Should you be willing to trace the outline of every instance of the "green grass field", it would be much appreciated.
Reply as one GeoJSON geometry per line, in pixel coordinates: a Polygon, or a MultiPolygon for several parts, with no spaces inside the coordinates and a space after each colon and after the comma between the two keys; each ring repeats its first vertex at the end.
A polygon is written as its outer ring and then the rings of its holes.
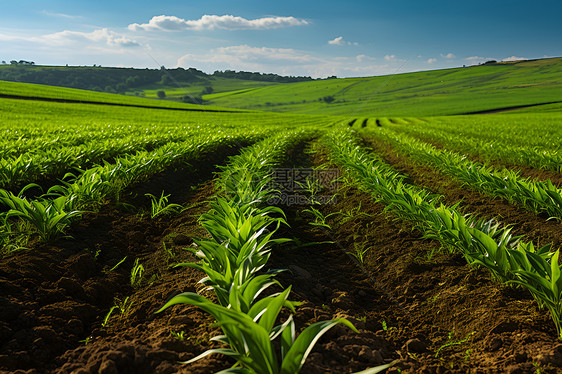
{"type": "MultiPolygon", "coordinates": [[[[507,107],[555,102],[562,101],[562,58],[546,59],[513,63],[500,63],[477,66],[420,72],[365,78],[336,79],[286,84],[205,95],[202,97],[210,104],[219,106],[285,112],[362,115],[403,116],[428,116],[461,114],[507,107]],[[321,100],[324,96],[333,96],[335,101],[329,104],[321,100]]],[[[554,107],[544,108],[550,110],[554,107]]]]}
{"type": "Polygon", "coordinates": [[[128,95],[139,93],[148,98],[157,98],[157,92],[163,90],[166,94],[166,98],[174,100],[180,100],[184,95],[199,96],[206,87],[212,87],[214,93],[222,93],[240,90],[246,90],[275,85],[279,83],[267,82],[253,81],[216,77],[211,77],[208,82],[201,82],[191,84],[179,82],[176,84],[167,86],[157,85],[151,85],[143,87],[137,90],[128,92],[128,95]]]}

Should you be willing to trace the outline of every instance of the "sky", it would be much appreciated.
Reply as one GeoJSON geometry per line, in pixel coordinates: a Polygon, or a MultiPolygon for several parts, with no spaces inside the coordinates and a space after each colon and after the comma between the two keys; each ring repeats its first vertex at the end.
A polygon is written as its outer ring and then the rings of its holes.
{"type": "Polygon", "coordinates": [[[63,0],[23,0],[4,2],[0,8],[0,61],[22,60],[33,61],[39,65],[94,65],[145,68],[194,68],[210,73],[219,70],[239,70],[318,78],[335,75],[339,77],[371,76],[473,65],[490,60],[513,60],[562,56],[562,2],[547,0],[528,1],[510,0],[425,1],[413,0],[372,0],[320,1],[298,0],[266,1],[124,0],[73,1],[63,0]]]}

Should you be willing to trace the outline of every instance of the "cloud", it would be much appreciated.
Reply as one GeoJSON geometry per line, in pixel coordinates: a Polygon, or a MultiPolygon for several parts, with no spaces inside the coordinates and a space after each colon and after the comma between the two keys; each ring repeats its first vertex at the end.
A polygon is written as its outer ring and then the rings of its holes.
{"type": "Polygon", "coordinates": [[[328,41],[328,44],[333,45],[340,45],[338,46],[345,45],[353,45],[357,46],[358,44],[359,43],[355,42],[344,41],[342,36],[339,36],[332,40],[328,41]]]}
{"type": "Polygon", "coordinates": [[[136,31],[142,30],[147,31],[174,31],[193,30],[197,31],[218,29],[233,30],[239,30],[250,29],[257,30],[272,29],[284,27],[305,25],[309,24],[306,20],[298,19],[294,17],[284,17],[276,16],[266,17],[250,20],[240,17],[229,15],[217,16],[219,15],[203,15],[200,19],[194,20],[187,20],[174,16],[161,15],[152,17],[148,23],[141,24],[135,23],[128,25],[129,30],[136,31]]]}
{"type": "Polygon", "coordinates": [[[82,46],[86,43],[96,43],[114,47],[124,48],[137,47],[142,45],[135,40],[129,38],[124,35],[114,32],[106,28],[102,28],[89,32],[82,32],[66,30],[52,34],[48,34],[36,37],[12,36],[0,34],[0,40],[11,41],[18,41],[38,43],[50,46],[60,46],[67,47],[74,44],[78,44],[82,46]]]}
{"type": "Polygon", "coordinates": [[[312,64],[321,60],[306,53],[288,48],[253,47],[246,45],[240,45],[238,46],[233,46],[216,48],[211,50],[206,54],[187,54],[178,59],[178,66],[190,67],[194,64],[201,63],[211,64],[218,70],[224,69],[255,70],[265,71],[269,69],[271,65],[276,65],[289,64],[293,65],[298,64],[312,64]]]}
{"type": "Polygon", "coordinates": [[[392,61],[396,59],[396,56],[392,54],[393,55],[386,55],[385,54],[384,59],[388,61],[392,61]]]}
{"type": "Polygon", "coordinates": [[[71,31],[67,30],[61,32],[45,35],[39,38],[50,44],[57,45],[64,45],[70,42],[82,42],[87,41],[106,44],[112,47],[137,47],[141,45],[138,42],[123,35],[111,31],[106,28],[102,28],[88,33],[84,32],[71,31]]]}
{"type": "Polygon", "coordinates": [[[487,58],[476,56],[473,56],[465,58],[465,60],[470,61],[486,60],[485,59],[487,58]]]}
{"type": "Polygon", "coordinates": [[[344,43],[343,38],[344,37],[340,36],[332,40],[328,41],[329,44],[334,45],[343,45],[344,43]]]}
{"type": "Polygon", "coordinates": [[[58,13],[45,10],[44,9],[41,13],[48,16],[53,17],[71,19],[77,19],[84,18],[81,16],[71,15],[62,13],[58,13]]]}
{"type": "Polygon", "coordinates": [[[441,57],[447,59],[453,59],[457,57],[452,53],[447,53],[449,54],[440,54],[441,57]]]}
{"type": "Polygon", "coordinates": [[[520,57],[512,56],[510,57],[508,57],[501,60],[504,61],[509,62],[511,61],[515,61],[526,60],[528,59],[524,57],[520,57]]]}
{"type": "Polygon", "coordinates": [[[372,57],[362,54],[356,56],[356,61],[358,62],[369,61],[373,61],[377,59],[373,57],[372,57]]]}
{"type": "Polygon", "coordinates": [[[233,70],[269,72],[285,75],[306,75],[314,77],[325,77],[333,75],[342,76],[358,76],[388,74],[399,72],[405,61],[395,57],[390,61],[384,61],[380,64],[373,64],[375,58],[365,55],[360,55],[353,57],[336,56],[332,57],[323,57],[317,56],[310,52],[289,48],[256,47],[247,45],[238,45],[211,49],[205,53],[193,53],[187,54],[178,59],[177,65],[185,68],[192,67],[211,72],[217,70],[233,70]]]}
{"type": "Polygon", "coordinates": [[[431,64],[437,61],[437,59],[435,58],[429,58],[427,61],[428,64],[431,64]]]}

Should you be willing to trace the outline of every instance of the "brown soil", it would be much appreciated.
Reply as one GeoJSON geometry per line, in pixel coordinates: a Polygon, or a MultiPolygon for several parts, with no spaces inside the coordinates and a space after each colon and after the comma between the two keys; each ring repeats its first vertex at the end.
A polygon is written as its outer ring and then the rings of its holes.
{"type": "MultiPolygon", "coordinates": [[[[312,218],[303,205],[284,206],[290,226],[282,229],[276,236],[294,238],[295,242],[275,248],[268,267],[290,269],[276,277],[284,287],[292,285],[292,299],[302,301],[294,318],[300,331],[313,322],[345,316],[359,329],[359,334],[343,327],[335,327],[320,339],[303,368],[302,373],[349,373],[396,360],[396,366],[387,372],[434,373],[456,372],[493,373],[532,373],[539,364],[542,373],[558,372],[562,366],[562,349],[547,313],[539,310],[527,293],[492,282],[487,271],[469,268],[460,256],[439,252],[439,243],[422,238],[405,223],[398,222],[365,192],[347,186],[340,190],[334,203],[316,206],[325,214],[341,212],[326,221],[333,229],[309,225],[312,218]],[[357,261],[353,255],[356,250],[366,249],[363,262],[357,261]]],[[[198,281],[204,275],[189,268],[170,268],[171,263],[195,260],[186,249],[198,237],[206,235],[196,221],[213,195],[212,167],[201,167],[199,173],[174,173],[139,188],[125,200],[138,206],[144,193],[164,190],[190,209],[172,218],[151,219],[145,215],[109,207],[96,214],[87,214],[69,233],[74,239],[62,239],[50,245],[36,245],[30,250],[19,251],[0,260],[0,373],[213,373],[231,366],[233,362],[216,354],[189,365],[178,364],[212,347],[209,338],[219,333],[208,315],[191,306],[176,306],[158,314],[153,313],[172,296],[185,291],[203,292],[198,281]],[[118,297],[122,301],[127,297],[132,306],[126,316],[115,310],[104,328],[101,324],[118,297]],[[130,271],[137,257],[145,269],[141,286],[130,286],[130,271]],[[126,256],[126,260],[114,270],[109,270],[126,256]],[[183,331],[183,340],[171,335],[183,331]]],[[[290,156],[289,167],[320,165],[327,161],[324,153],[304,154],[299,146],[290,156]]]]}

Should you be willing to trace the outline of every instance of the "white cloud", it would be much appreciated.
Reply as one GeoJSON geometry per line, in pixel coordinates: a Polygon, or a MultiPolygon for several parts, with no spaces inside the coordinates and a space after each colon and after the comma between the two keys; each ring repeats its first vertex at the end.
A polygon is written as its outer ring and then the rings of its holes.
{"type": "Polygon", "coordinates": [[[46,41],[47,43],[55,45],[64,45],[70,42],[82,42],[87,41],[106,44],[111,47],[137,47],[141,45],[138,42],[123,35],[111,31],[106,28],[95,30],[89,33],[84,32],[70,31],[66,30],[61,32],[45,35],[39,38],[46,41]]]}
{"type": "Polygon", "coordinates": [[[340,45],[338,46],[345,45],[352,45],[356,46],[360,43],[356,42],[354,42],[344,41],[342,36],[340,36],[327,42],[331,45],[340,45]]]}
{"type": "Polygon", "coordinates": [[[377,59],[373,57],[372,57],[362,54],[356,56],[356,61],[358,62],[369,61],[373,61],[377,59]]]}
{"type": "Polygon", "coordinates": [[[67,47],[73,44],[80,44],[82,47],[84,42],[103,44],[112,47],[118,47],[122,48],[129,47],[136,47],[140,46],[140,43],[123,35],[112,31],[106,28],[102,28],[89,32],[83,32],[66,30],[52,34],[48,34],[36,37],[14,36],[4,35],[0,34],[0,40],[11,41],[18,41],[31,42],[49,45],[50,46],[63,46],[67,47]]]}
{"type": "Polygon", "coordinates": [[[387,74],[399,72],[406,61],[395,57],[389,61],[385,61],[381,64],[373,64],[375,58],[365,55],[360,55],[353,57],[336,56],[332,57],[323,57],[315,56],[311,52],[287,48],[254,47],[247,45],[238,45],[211,49],[206,53],[193,53],[187,54],[178,59],[177,65],[185,68],[194,67],[209,72],[228,69],[248,71],[273,72],[284,75],[308,75],[316,78],[334,75],[341,76],[363,76],[387,74]]]}
{"type": "Polygon", "coordinates": [[[437,59],[435,58],[429,58],[427,61],[428,64],[431,64],[437,61],[437,59]]]}
{"type": "Polygon", "coordinates": [[[526,60],[528,59],[524,57],[520,57],[512,56],[510,57],[508,57],[501,60],[504,61],[509,62],[511,61],[515,61],[526,60]]]}
{"type": "Polygon", "coordinates": [[[343,45],[344,43],[343,38],[344,37],[340,36],[332,40],[328,41],[329,44],[334,45],[343,45]]]}
{"type": "Polygon", "coordinates": [[[148,23],[142,24],[134,23],[129,25],[128,28],[133,31],[137,31],[141,30],[148,31],[153,31],[157,30],[168,31],[197,30],[195,31],[220,29],[233,30],[252,29],[259,30],[293,26],[305,25],[309,24],[306,20],[298,19],[294,17],[284,17],[276,16],[266,17],[250,20],[240,17],[229,15],[217,16],[219,15],[203,15],[200,19],[194,20],[187,20],[174,16],[159,15],[161,16],[154,16],[148,23]]]}
{"type": "Polygon", "coordinates": [[[486,60],[485,59],[487,58],[476,56],[473,56],[465,58],[465,60],[470,61],[486,60]]]}
{"type": "Polygon", "coordinates": [[[264,72],[271,68],[267,66],[275,65],[290,64],[294,65],[299,64],[313,64],[321,60],[306,53],[292,49],[261,47],[253,47],[246,45],[236,46],[222,47],[210,50],[208,54],[187,54],[178,59],[178,66],[190,67],[198,63],[204,63],[214,65],[214,69],[223,70],[221,69],[258,70],[264,72]]]}
{"type": "Polygon", "coordinates": [[[44,9],[41,13],[51,17],[65,18],[68,19],[77,19],[84,18],[81,16],[71,15],[62,13],[58,13],[45,10],[44,9]]]}
{"type": "Polygon", "coordinates": [[[449,54],[440,54],[441,57],[447,59],[453,59],[457,57],[452,53],[447,53],[449,54]]]}
{"type": "Polygon", "coordinates": [[[385,54],[384,59],[388,61],[392,61],[396,59],[396,56],[392,54],[393,55],[386,55],[385,54]]]}

